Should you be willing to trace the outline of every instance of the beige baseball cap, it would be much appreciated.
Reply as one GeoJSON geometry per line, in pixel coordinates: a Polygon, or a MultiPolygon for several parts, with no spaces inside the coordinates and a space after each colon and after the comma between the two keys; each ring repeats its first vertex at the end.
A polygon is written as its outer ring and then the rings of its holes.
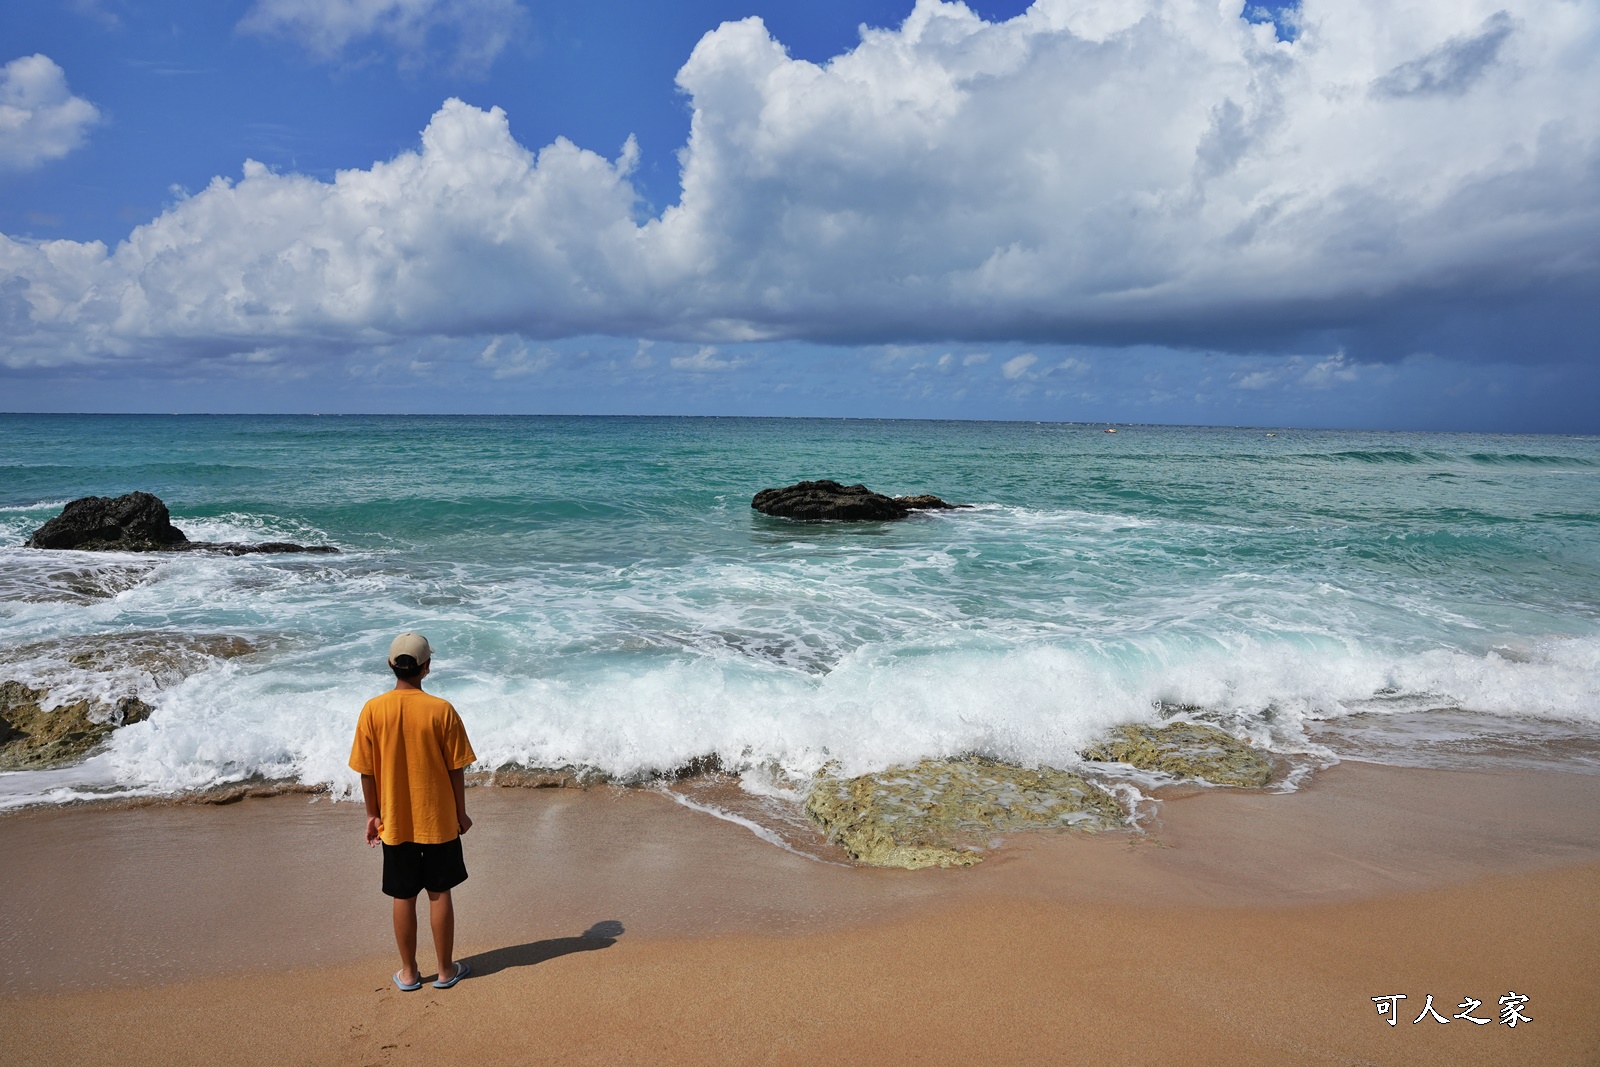
{"type": "Polygon", "coordinates": [[[396,637],[391,644],[387,660],[393,666],[401,656],[408,656],[419,666],[428,663],[431,659],[432,650],[428,640],[421,635],[413,632],[405,632],[396,637]]]}

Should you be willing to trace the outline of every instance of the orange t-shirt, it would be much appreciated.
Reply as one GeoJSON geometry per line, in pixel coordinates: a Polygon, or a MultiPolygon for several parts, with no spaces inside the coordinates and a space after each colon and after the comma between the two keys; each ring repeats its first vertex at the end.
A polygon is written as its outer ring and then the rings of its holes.
{"type": "Polygon", "coordinates": [[[476,758],[460,718],[450,703],[423,691],[394,689],[366,702],[360,714],[348,766],[360,774],[373,776],[378,782],[382,842],[392,845],[401,843],[442,844],[457,838],[459,829],[449,772],[471,764],[476,758]]]}

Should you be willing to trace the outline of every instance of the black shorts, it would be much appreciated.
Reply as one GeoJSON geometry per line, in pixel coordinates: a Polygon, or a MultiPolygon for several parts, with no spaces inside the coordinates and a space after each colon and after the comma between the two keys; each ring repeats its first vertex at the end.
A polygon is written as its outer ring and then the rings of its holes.
{"type": "Polygon", "coordinates": [[[415,897],[424,889],[436,893],[450,890],[467,879],[460,836],[448,842],[437,844],[402,843],[394,845],[383,843],[383,871],[382,892],[392,897],[406,899],[415,897]]]}

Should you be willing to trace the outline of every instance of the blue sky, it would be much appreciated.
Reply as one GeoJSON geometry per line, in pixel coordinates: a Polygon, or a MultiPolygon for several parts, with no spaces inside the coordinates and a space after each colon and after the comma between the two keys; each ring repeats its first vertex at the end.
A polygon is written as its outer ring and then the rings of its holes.
{"type": "Polygon", "coordinates": [[[1592,5],[1553,0],[1387,4],[1359,0],[1230,10],[1183,0],[802,3],[547,4],[529,0],[255,0],[229,3],[81,1],[0,6],[0,410],[475,411],[849,415],[1600,432],[1600,16],[1592,5]]]}

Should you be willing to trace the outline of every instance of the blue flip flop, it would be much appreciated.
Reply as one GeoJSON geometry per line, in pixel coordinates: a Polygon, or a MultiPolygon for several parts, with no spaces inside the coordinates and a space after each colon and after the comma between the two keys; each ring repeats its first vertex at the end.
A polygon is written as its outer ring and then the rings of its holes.
{"type": "Polygon", "coordinates": [[[420,989],[422,984],[420,975],[418,980],[410,984],[403,983],[400,976],[402,973],[397,971],[392,977],[392,981],[399,990],[408,992],[420,989]]]}
{"type": "Polygon", "coordinates": [[[442,979],[436,980],[432,983],[433,987],[439,989],[448,989],[470,973],[470,967],[465,961],[456,961],[456,967],[455,974],[447,981],[442,979]]]}

